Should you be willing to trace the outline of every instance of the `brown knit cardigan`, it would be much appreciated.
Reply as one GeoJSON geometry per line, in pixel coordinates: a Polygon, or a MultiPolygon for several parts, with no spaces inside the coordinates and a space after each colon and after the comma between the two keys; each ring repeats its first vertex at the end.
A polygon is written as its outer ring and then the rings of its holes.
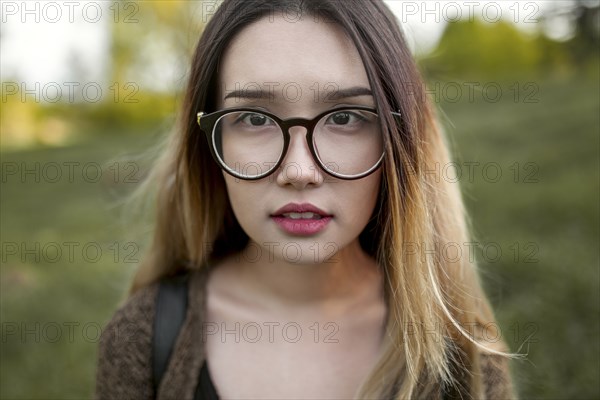
{"type": "MultiPolygon", "coordinates": [[[[114,314],[103,330],[99,342],[95,394],[95,399],[193,399],[200,371],[205,356],[201,330],[206,301],[204,288],[209,269],[205,268],[193,272],[190,280],[189,305],[184,323],[174,346],[172,355],[156,395],[152,381],[152,341],[155,304],[158,286],[156,283],[141,289],[127,299],[124,303],[114,314]]],[[[506,360],[495,356],[483,355],[482,360],[482,372],[484,376],[486,399],[514,399],[514,394],[506,360]]]]}

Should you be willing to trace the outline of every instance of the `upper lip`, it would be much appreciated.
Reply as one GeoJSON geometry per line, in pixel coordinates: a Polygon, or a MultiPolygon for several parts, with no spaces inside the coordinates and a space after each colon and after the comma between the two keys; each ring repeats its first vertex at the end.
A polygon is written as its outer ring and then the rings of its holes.
{"type": "Polygon", "coordinates": [[[319,215],[325,217],[331,215],[315,206],[313,204],[307,203],[297,204],[299,203],[288,203],[273,213],[272,216],[276,216],[292,212],[296,213],[311,212],[319,215]]]}

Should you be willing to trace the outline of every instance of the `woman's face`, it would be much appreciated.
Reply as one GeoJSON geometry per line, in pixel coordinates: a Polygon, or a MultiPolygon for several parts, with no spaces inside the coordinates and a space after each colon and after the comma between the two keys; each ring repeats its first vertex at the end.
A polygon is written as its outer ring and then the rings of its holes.
{"type": "MultiPolygon", "coordinates": [[[[323,112],[340,105],[375,106],[366,72],[356,48],[340,27],[333,23],[304,16],[303,20],[291,22],[281,18],[264,18],[247,27],[234,38],[224,53],[219,69],[220,84],[217,101],[218,108],[253,107],[265,110],[283,119],[295,117],[311,119],[323,112]],[[367,89],[345,93],[350,87],[367,89]],[[256,96],[258,90],[264,92],[262,96],[256,96]]],[[[269,255],[269,260],[280,259],[296,263],[309,264],[319,263],[341,250],[357,250],[358,237],[368,222],[377,200],[381,175],[381,167],[365,178],[347,181],[332,177],[321,170],[312,157],[306,139],[306,128],[293,126],[287,153],[280,167],[270,176],[254,181],[247,181],[235,178],[223,172],[232,208],[241,226],[253,242],[269,255]],[[310,203],[330,216],[317,221],[295,220],[299,215],[279,215],[277,210],[290,203],[310,203]]]]}

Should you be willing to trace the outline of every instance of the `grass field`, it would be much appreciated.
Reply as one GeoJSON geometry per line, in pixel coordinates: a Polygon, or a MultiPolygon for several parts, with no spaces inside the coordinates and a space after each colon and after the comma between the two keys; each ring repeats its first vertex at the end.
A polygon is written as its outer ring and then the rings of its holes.
{"type": "MultiPolygon", "coordinates": [[[[468,161],[481,163],[481,168],[473,168],[473,179],[463,178],[465,198],[473,220],[475,240],[484,247],[478,252],[484,281],[496,307],[504,338],[515,352],[522,345],[521,351],[529,354],[528,360],[514,363],[514,372],[522,398],[583,399],[598,398],[599,336],[599,190],[600,109],[598,80],[584,82],[572,81],[550,83],[534,82],[540,90],[528,99],[538,102],[516,102],[513,91],[503,91],[507,97],[496,103],[488,101],[445,103],[443,109],[454,127],[450,129],[458,151],[459,165],[468,161]],[[501,248],[501,256],[495,252],[501,248]]],[[[519,97],[523,99],[534,92],[529,88],[519,97]]],[[[500,86],[507,89],[515,83],[508,83],[500,86]]]]}
{"type": "MultiPolygon", "coordinates": [[[[528,351],[528,360],[513,364],[521,398],[570,399],[598,398],[599,336],[599,147],[599,80],[537,82],[537,91],[520,83],[518,93],[511,82],[501,84],[503,95],[492,101],[479,92],[472,101],[464,93],[460,101],[439,98],[461,172],[466,202],[471,213],[483,280],[496,308],[503,336],[513,350],[528,351]],[[472,176],[466,175],[470,165],[472,176]]],[[[114,134],[93,135],[73,146],[2,153],[2,189],[0,193],[2,249],[1,288],[2,345],[0,397],[8,399],[90,398],[93,390],[98,330],[108,321],[128,283],[144,245],[130,233],[115,205],[119,194],[135,185],[137,173],[127,162],[113,163],[109,160],[122,153],[140,151],[155,139],[151,135],[114,134]],[[99,178],[97,165],[106,165],[99,178]],[[21,177],[23,167],[34,170],[21,177]],[[56,180],[56,164],[63,175],[56,180]]]]}

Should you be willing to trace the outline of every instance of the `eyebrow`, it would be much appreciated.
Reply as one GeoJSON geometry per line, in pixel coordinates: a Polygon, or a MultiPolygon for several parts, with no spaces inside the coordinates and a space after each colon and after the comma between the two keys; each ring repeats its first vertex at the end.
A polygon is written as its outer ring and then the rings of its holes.
{"type": "Polygon", "coordinates": [[[337,100],[345,98],[353,97],[366,96],[373,96],[373,95],[370,89],[365,87],[350,87],[352,88],[340,89],[333,91],[327,92],[326,99],[331,100],[337,100]]]}
{"type": "MultiPolygon", "coordinates": [[[[325,99],[330,101],[333,100],[337,100],[351,97],[366,96],[373,96],[373,95],[370,89],[365,87],[351,87],[349,88],[326,91],[325,99]]],[[[224,100],[229,98],[248,99],[270,99],[272,95],[276,93],[276,89],[271,91],[251,89],[244,89],[242,90],[234,90],[228,93],[224,98],[224,100]]]]}

